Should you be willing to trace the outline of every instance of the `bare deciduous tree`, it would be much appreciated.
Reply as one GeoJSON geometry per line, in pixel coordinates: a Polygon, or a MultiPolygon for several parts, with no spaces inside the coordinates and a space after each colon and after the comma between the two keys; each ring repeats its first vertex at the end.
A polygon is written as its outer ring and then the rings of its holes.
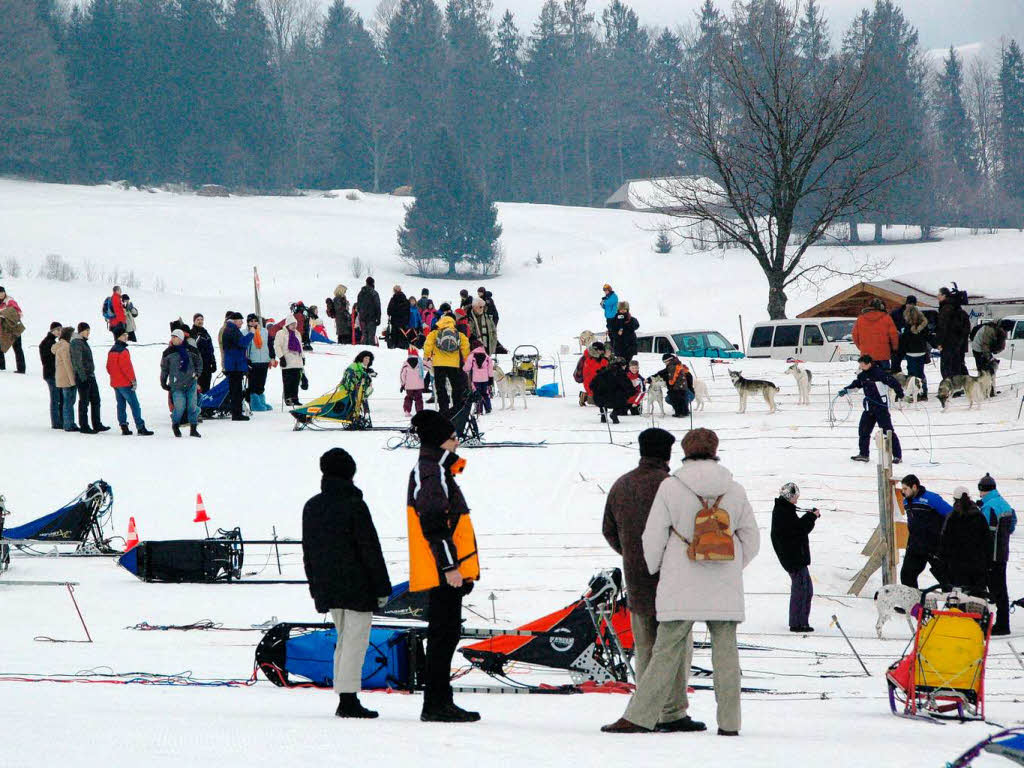
{"type": "Polygon", "coordinates": [[[294,40],[301,38],[311,39],[320,19],[318,4],[313,0],[260,0],[262,9],[266,17],[273,41],[274,62],[280,67],[294,40]]]}
{"type": "Polygon", "coordinates": [[[801,57],[796,38],[796,8],[780,0],[737,5],[728,33],[715,42],[715,52],[708,60],[717,89],[704,88],[700,81],[686,80],[680,84],[680,98],[669,107],[669,125],[677,145],[695,153],[716,178],[717,188],[704,177],[684,177],[659,181],[662,213],[683,218],[677,234],[688,239],[699,223],[710,223],[724,240],[749,250],[768,278],[768,313],[773,320],[786,317],[786,288],[800,281],[812,282],[831,275],[874,277],[884,265],[866,256],[838,262],[832,249],[817,249],[812,257],[807,250],[821,238],[833,222],[869,210],[877,194],[909,168],[890,140],[890,129],[872,110],[876,89],[861,65],[839,55],[819,64],[801,57]]]}
{"type": "Polygon", "coordinates": [[[975,57],[968,63],[965,87],[965,98],[967,109],[975,129],[978,146],[979,166],[986,183],[990,183],[993,178],[996,165],[995,155],[998,142],[998,104],[994,64],[980,57],[975,57]]]}

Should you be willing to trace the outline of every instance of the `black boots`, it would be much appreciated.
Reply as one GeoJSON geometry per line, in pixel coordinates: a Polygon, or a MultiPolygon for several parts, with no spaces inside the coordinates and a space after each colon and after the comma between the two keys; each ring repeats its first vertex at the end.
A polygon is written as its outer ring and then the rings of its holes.
{"type": "Polygon", "coordinates": [[[151,436],[155,433],[147,429],[144,425],[139,427],[138,428],[138,436],[151,436]]]}
{"type": "Polygon", "coordinates": [[[476,712],[464,710],[452,703],[448,703],[439,707],[434,707],[430,708],[424,707],[420,716],[421,721],[426,722],[465,723],[476,722],[480,720],[480,715],[476,712]]]}
{"type": "Polygon", "coordinates": [[[123,436],[129,436],[133,434],[129,428],[127,424],[121,424],[120,427],[123,436]]]}
{"type": "Polygon", "coordinates": [[[190,427],[190,437],[201,438],[201,434],[197,431],[197,426],[193,424],[190,427]]]}
{"type": "Polygon", "coordinates": [[[172,432],[176,438],[180,438],[182,435],[180,425],[176,424],[172,424],[172,432]]]}
{"type": "Polygon", "coordinates": [[[339,695],[339,704],[335,714],[338,717],[347,718],[370,719],[378,717],[378,713],[363,707],[355,693],[344,693],[339,695]]]}

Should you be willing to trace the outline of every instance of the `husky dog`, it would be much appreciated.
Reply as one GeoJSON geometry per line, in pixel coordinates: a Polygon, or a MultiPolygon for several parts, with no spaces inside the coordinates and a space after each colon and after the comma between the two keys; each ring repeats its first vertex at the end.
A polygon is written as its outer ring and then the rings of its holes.
{"type": "Polygon", "coordinates": [[[939,386],[938,397],[944,411],[948,401],[956,392],[964,392],[969,402],[969,411],[976,404],[981,408],[981,402],[988,397],[993,385],[993,375],[986,371],[977,376],[958,375],[943,379],[939,386]]]}
{"type": "Polygon", "coordinates": [[[711,398],[706,383],[691,373],[693,376],[694,405],[696,410],[704,410],[704,406],[705,402],[710,402],[711,398]]]}
{"type": "Polygon", "coordinates": [[[493,369],[495,387],[502,402],[502,409],[506,408],[506,399],[511,402],[511,410],[515,409],[515,399],[518,395],[523,398],[524,408],[527,408],[527,386],[526,379],[520,376],[511,376],[506,374],[499,366],[495,365],[493,369]]]}
{"type": "Polygon", "coordinates": [[[578,339],[582,349],[587,349],[596,339],[596,335],[592,332],[588,330],[584,330],[579,334],[578,339]]]}
{"type": "Polygon", "coordinates": [[[883,626],[889,619],[898,614],[904,614],[912,633],[916,631],[911,615],[913,610],[921,601],[921,591],[907,585],[895,584],[882,587],[874,596],[878,617],[876,623],[876,632],[879,639],[883,637],[882,632],[883,626]]]}
{"type": "MultiPolygon", "coordinates": [[[[917,377],[897,372],[892,374],[894,379],[900,384],[904,391],[904,401],[911,403],[916,403],[921,394],[922,388],[922,381],[917,377]]],[[[890,395],[891,399],[895,397],[890,395]]]]}
{"type": "Polygon", "coordinates": [[[665,381],[660,377],[653,377],[648,385],[647,391],[645,397],[647,401],[647,414],[653,414],[655,404],[658,405],[661,417],[665,416],[664,404],[665,400],[665,381]]]}
{"type": "Polygon", "coordinates": [[[739,413],[745,413],[747,398],[751,393],[760,393],[764,398],[770,409],[770,413],[776,413],[775,395],[780,390],[774,383],[764,380],[746,380],[739,371],[728,370],[733,385],[739,394],[740,402],[739,413]]]}
{"type": "Polygon", "coordinates": [[[810,392],[813,376],[812,372],[801,368],[798,363],[794,363],[786,369],[786,373],[790,374],[795,379],[798,389],[798,404],[805,404],[810,405],[810,392]]]}

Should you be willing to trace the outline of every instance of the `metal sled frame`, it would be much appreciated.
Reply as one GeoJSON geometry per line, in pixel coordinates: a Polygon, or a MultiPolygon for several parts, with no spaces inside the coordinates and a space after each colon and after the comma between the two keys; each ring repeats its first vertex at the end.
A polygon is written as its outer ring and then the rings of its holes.
{"type": "Polygon", "coordinates": [[[77,542],[65,539],[3,539],[4,519],[9,513],[4,505],[4,497],[0,495],[0,558],[0,574],[10,567],[10,547],[12,546],[20,552],[34,556],[112,556],[122,554],[111,546],[111,542],[117,537],[104,538],[103,528],[110,516],[114,502],[113,489],[102,479],[89,484],[85,491],[62,506],[63,509],[80,502],[88,503],[90,518],[88,530],[82,540],[77,542]],[[74,550],[58,552],[56,550],[40,551],[38,547],[45,545],[72,544],[76,544],[74,550]]]}
{"type": "Polygon", "coordinates": [[[344,391],[340,381],[335,389],[327,396],[328,402],[325,408],[312,415],[299,413],[292,409],[291,414],[296,421],[292,431],[300,431],[308,427],[317,430],[327,431],[336,430],[356,431],[374,429],[368,399],[365,394],[366,387],[365,383],[361,383],[354,394],[355,401],[351,413],[355,415],[348,418],[331,416],[336,406],[346,401],[346,396],[333,401],[335,396],[344,391]]]}
{"type": "Polygon", "coordinates": [[[510,376],[519,376],[525,379],[527,391],[532,395],[535,391],[538,385],[539,372],[541,361],[541,356],[538,348],[533,345],[519,345],[512,351],[510,376]]]}

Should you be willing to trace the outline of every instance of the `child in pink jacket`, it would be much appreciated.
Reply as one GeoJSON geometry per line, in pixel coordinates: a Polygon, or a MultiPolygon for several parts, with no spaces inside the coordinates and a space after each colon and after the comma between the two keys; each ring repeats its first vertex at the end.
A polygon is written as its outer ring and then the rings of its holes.
{"type": "Polygon", "coordinates": [[[481,399],[477,406],[477,413],[485,412],[489,414],[492,409],[490,394],[490,388],[493,383],[493,369],[494,363],[482,345],[475,347],[464,363],[463,369],[469,376],[471,384],[480,395],[481,399]]]}
{"type": "Polygon", "coordinates": [[[410,347],[407,360],[400,371],[400,392],[405,392],[405,397],[403,405],[403,409],[406,416],[411,416],[412,408],[414,403],[417,414],[424,409],[423,401],[424,379],[423,365],[419,358],[419,353],[415,347],[410,347]]]}

